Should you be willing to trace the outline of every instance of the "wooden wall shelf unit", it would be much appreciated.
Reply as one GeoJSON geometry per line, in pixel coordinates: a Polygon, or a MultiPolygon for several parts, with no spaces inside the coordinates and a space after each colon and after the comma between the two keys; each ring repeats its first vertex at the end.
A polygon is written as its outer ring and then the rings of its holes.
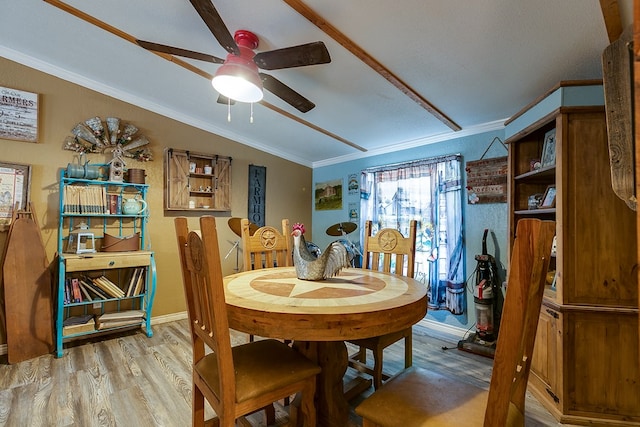
{"type": "Polygon", "coordinates": [[[231,211],[231,158],[212,154],[205,154],[169,148],[165,150],[165,210],[171,210],[182,211],[186,210],[207,211],[231,211]]]}
{"type": "Polygon", "coordinates": [[[607,136],[607,129],[601,82],[562,82],[546,95],[508,121],[505,129],[509,151],[509,236],[512,245],[518,219],[532,216],[556,221],[556,256],[551,259],[551,268],[555,268],[555,286],[548,285],[544,296],[528,387],[547,409],[562,423],[581,425],[640,425],[640,385],[638,309],[637,248],[635,212],[616,196],[612,188],[607,136]],[[531,171],[531,159],[540,159],[545,134],[554,128],[556,132],[556,163],[552,168],[531,171]],[[546,209],[527,209],[527,201],[530,194],[543,193],[550,184],[557,189],[555,207],[546,209]]]}
{"type": "MultiPolygon", "coordinates": [[[[63,343],[70,340],[117,331],[127,328],[143,327],[148,337],[152,337],[151,314],[156,285],[156,269],[153,251],[149,250],[146,228],[149,215],[147,210],[122,213],[123,201],[133,199],[146,201],[148,185],[120,182],[70,178],[66,174],[66,170],[61,170],[59,192],[59,212],[57,252],[58,272],[55,321],[56,339],[56,357],[63,357],[63,343]],[[83,224],[81,231],[85,239],[83,245],[69,245],[70,232],[79,230],[79,224],[83,224]],[[88,321],[73,325],[69,323],[72,319],[88,321]],[[95,244],[90,244],[87,233],[95,237],[95,244]],[[105,239],[115,242],[113,246],[104,244],[105,239]],[[119,243],[127,243],[123,248],[119,243]]],[[[80,237],[73,237],[75,242],[82,241],[80,237]]],[[[138,202],[141,209],[144,203],[138,202]]]]}

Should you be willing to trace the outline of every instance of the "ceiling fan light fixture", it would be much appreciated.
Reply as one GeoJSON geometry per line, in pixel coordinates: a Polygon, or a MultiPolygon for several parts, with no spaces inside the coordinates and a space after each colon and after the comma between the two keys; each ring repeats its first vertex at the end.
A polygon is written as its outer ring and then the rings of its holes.
{"type": "MultiPolygon", "coordinates": [[[[249,48],[254,45],[245,46],[243,42],[239,44],[240,55],[228,54],[224,64],[216,72],[212,80],[212,85],[220,94],[236,101],[251,103],[260,101],[263,97],[263,84],[258,72],[258,68],[253,60],[254,52],[249,48]]],[[[257,38],[255,45],[257,47],[257,38]]]]}
{"type": "Polygon", "coordinates": [[[263,97],[263,90],[262,83],[257,74],[254,77],[229,74],[217,72],[212,81],[212,85],[219,93],[228,98],[240,102],[244,102],[251,103],[260,101],[263,97]]]}

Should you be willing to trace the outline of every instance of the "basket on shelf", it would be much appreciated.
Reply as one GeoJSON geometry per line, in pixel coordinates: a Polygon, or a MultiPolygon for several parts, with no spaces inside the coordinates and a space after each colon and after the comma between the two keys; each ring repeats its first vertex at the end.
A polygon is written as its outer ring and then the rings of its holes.
{"type": "Polygon", "coordinates": [[[131,235],[119,237],[115,236],[105,233],[103,238],[101,251],[105,252],[113,252],[136,251],[140,249],[140,233],[138,232],[131,235]]]}

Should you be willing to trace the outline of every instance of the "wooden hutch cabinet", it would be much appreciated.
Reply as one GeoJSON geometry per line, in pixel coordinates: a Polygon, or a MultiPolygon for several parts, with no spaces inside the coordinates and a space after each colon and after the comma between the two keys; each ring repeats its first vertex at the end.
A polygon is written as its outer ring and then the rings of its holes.
{"type": "Polygon", "coordinates": [[[227,212],[231,210],[231,157],[212,154],[206,154],[168,148],[165,152],[164,160],[165,172],[165,210],[172,211],[196,210],[207,212],[227,212]]]}
{"type": "Polygon", "coordinates": [[[603,90],[601,81],[562,82],[536,101],[507,121],[505,130],[509,153],[509,237],[512,245],[517,222],[520,218],[532,217],[556,220],[556,251],[552,256],[550,269],[556,270],[549,276],[539,323],[528,388],[560,422],[581,425],[640,425],[640,381],[639,352],[636,214],[612,191],[603,90]],[[530,206],[530,196],[545,193],[550,186],[555,186],[555,202],[541,207],[530,206]],[[554,137],[555,154],[555,163],[543,162],[545,141],[554,137]]]}

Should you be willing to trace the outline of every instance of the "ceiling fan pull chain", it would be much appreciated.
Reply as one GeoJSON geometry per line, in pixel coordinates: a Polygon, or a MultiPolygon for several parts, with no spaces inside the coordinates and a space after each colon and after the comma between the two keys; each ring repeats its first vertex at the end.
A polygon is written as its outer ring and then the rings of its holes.
{"type": "Polygon", "coordinates": [[[252,102],[250,105],[250,123],[253,123],[254,120],[253,115],[253,107],[254,103],[252,102]]]}
{"type": "Polygon", "coordinates": [[[231,100],[230,98],[226,98],[228,99],[228,110],[227,121],[230,122],[231,122],[231,112],[230,108],[231,104],[231,100]]]}

